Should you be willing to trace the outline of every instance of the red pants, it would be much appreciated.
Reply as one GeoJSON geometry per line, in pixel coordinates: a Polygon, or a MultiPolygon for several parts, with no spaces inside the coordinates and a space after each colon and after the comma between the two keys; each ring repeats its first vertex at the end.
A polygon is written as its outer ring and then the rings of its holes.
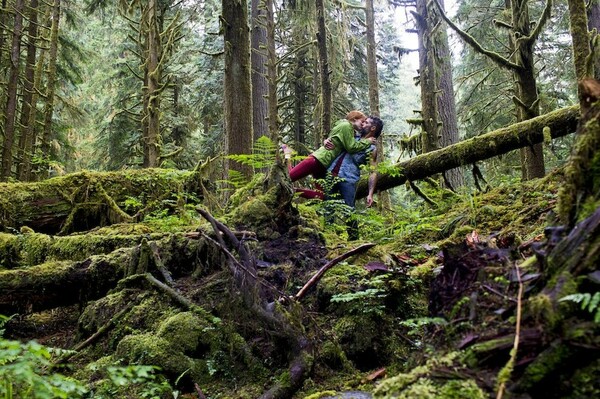
{"type": "MultiPolygon", "coordinates": [[[[294,167],[290,169],[289,173],[292,182],[296,181],[309,175],[312,175],[316,179],[326,178],[327,170],[317,159],[310,155],[294,167]]],[[[315,198],[324,199],[324,194],[322,188],[316,183],[318,190],[300,189],[296,189],[296,192],[301,192],[300,197],[312,199],[315,198]]]]}

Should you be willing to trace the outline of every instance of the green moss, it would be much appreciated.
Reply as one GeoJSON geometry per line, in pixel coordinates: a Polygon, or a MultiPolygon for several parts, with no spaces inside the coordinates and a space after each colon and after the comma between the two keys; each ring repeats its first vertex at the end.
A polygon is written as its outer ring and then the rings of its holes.
{"type": "Polygon", "coordinates": [[[324,391],[315,393],[304,397],[304,399],[319,399],[336,395],[336,393],[338,392],[329,390],[330,391],[324,391]]]}
{"type": "Polygon", "coordinates": [[[165,375],[166,375],[173,381],[187,372],[194,381],[202,382],[206,380],[208,375],[208,369],[205,362],[200,361],[196,361],[175,348],[169,340],[159,337],[151,333],[143,333],[145,334],[130,335],[123,338],[119,343],[114,354],[129,364],[152,365],[160,367],[165,375]]]}
{"type": "Polygon", "coordinates": [[[551,298],[545,294],[539,294],[529,299],[527,303],[529,313],[534,319],[536,323],[546,325],[551,330],[556,324],[559,318],[559,316],[554,308],[551,298]]]}
{"type": "Polygon", "coordinates": [[[455,363],[458,358],[458,352],[452,352],[444,355],[433,357],[427,361],[425,365],[416,367],[407,373],[401,373],[384,380],[374,389],[374,398],[379,399],[415,399],[483,399],[487,397],[480,387],[479,388],[475,381],[470,379],[448,378],[438,379],[434,377],[436,368],[440,367],[445,368],[451,368],[455,370],[459,368],[455,363]]]}
{"type": "Polygon", "coordinates": [[[333,370],[340,370],[347,369],[351,368],[345,353],[342,349],[338,344],[331,341],[327,341],[321,345],[320,348],[317,359],[319,363],[323,363],[333,370]]]}
{"type": "Polygon", "coordinates": [[[564,360],[570,356],[571,350],[565,345],[559,344],[555,346],[552,346],[543,352],[531,363],[525,369],[522,376],[519,381],[519,388],[526,391],[540,383],[547,378],[555,378],[553,372],[560,367],[564,360]]]}
{"type": "Polygon", "coordinates": [[[196,356],[209,349],[217,338],[215,334],[215,327],[210,323],[191,312],[180,312],[163,321],[158,328],[156,335],[161,338],[167,339],[176,348],[184,353],[190,353],[196,356]]]}

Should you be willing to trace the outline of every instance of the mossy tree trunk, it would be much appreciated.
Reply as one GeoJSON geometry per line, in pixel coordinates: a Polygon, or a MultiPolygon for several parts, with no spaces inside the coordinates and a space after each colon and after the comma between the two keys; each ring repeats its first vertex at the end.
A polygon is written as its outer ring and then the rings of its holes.
{"type": "Polygon", "coordinates": [[[16,171],[18,180],[24,180],[29,176],[24,172],[30,168],[32,146],[28,144],[34,141],[32,135],[35,135],[35,123],[37,112],[36,104],[38,97],[36,89],[36,61],[38,34],[38,0],[31,0],[29,7],[29,22],[27,42],[27,52],[23,87],[24,86],[20,120],[20,133],[18,147],[18,161],[16,171]]]}
{"type": "MultiPolygon", "coordinates": [[[[250,45],[250,36],[248,22],[248,9],[246,0],[223,0],[222,5],[224,32],[225,65],[224,78],[224,112],[225,146],[227,154],[250,154],[252,149],[252,141],[253,137],[251,74],[250,45]]],[[[227,166],[240,173],[248,179],[252,173],[251,168],[234,161],[228,161],[227,166]]]]}
{"type": "MultiPolygon", "coordinates": [[[[53,140],[52,119],[54,111],[54,104],[57,78],[57,64],[59,40],[59,32],[61,8],[61,0],[54,0],[52,7],[51,26],[48,55],[48,70],[46,76],[46,87],[44,116],[43,131],[41,143],[41,148],[43,156],[50,160],[51,148],[51,141],[53,140]]],[[[42,172],[40,177],[46,177],[48,173],[42,172]]]]}
{"type": "Polygon", "coordinates": [[[422,152],[427,153],[439,149],[439,139],[440,123],[438,115],[437,100],[438,92],[434,51],[434,34],[435,22],[431,7],[431,3],[425,0],[417,0],[416,7],[417,11],[414,15],[417,21],[419,48],[419,81],[421,96],[421,105],[422,127],[421,137],[422,143],[422,152]]]}
{"type": "Polygon", "coordinates": [[[331,129],[332,93],[330,77],[328,51],[327,34],[325,20],[325,11],[324,0],[316,0],[317,45],[318,46],[319,64],[320,90],[321,110],[320,121],[319,138],[318,143],[322,142],[328,135],[331,129]]]}
{"type": "MultiPolygon", "coordinates": [[[[593,70],[589,70],[588,65],[590,54],[590,39],[588,31],[588,21],[586,9],[586,0],[568,0],[570,26],[573,45],[573,50],[575,71],[578,82],[587,77],[593,77],[593,70]]],[[[589,63],[589,67],[594,67],[593,63],[589,63]]],[[[590,8],[593,7],[590,3],[590,8]]]]}
{"type": "Polygon", "coordinates": [[[10,71],[6,91],[6,106],[4,114],[3,144],[0,177],[1,180],[7,180],[12,175],[13,157],[13,147],[15,136],[15,130],[17,117],[16,113],[17,109],[17,95],[21,61],[20,57],[21,39],[23,28],[23,22],[24,0],[16,0],[13,6],[14,17],[12,27],[12,42],[10,50],[10,71]]]}
{"type": "MultiPolygon", "coordinates": [[[[452,168],[470,164],[544,141],[544,130],[548,131],[552,138],[560,137],[571,133],[576,130],[579,117],[579,106],[565,108],[479,136],[469,139],[439,150],[418,156],[407,161],[396,164],[395,171],[378,175],[377,190],[385,190],[403,184],[407,181],[419,180],[452,168]]],[[[363,179],[358,183],[357,198],[364,198],[367,193],[367,181],[363,179]]]]}
{"type": "Polygon", "coordinates": [[[267,122],[269,101],[268,100],[267,59],[267,18],[266,3],[262,0],[251,0],[251,72],[253,108],[253,125],[254,141],[260,137],[268,134],[268,126],[267,122]]]}
{"type": "MultiPolygon", "coordinates": [[[[517,109],[517,121],[519,122],[539,115],[539,99],[537,95],[536,75],[534,68],[534,57],[533,48],[545,24],[550,17],[552,1],[547,0],[539,19],[532,24],[529,15],[529,0],[505,1],[505,7],[510,16],[510,21],[505,21],[500,18],[496,21],[496,25],[509,29],[509,43],[506,47],[510,50],[509,56],[505,57],[498,53],[485,48],[467,32],[461,29],[446,16],[438,0],[433,0],[444,21],[475,51],[487,57],[500,67],[505,68],[513,74],[516,94],[513,98],[517,109]]],[[[543,149],[540,143],[525,147],[521,151],[521,160],[522,178],[526,180],[537,177],[542,177],[544,173],[543,149]]]]}

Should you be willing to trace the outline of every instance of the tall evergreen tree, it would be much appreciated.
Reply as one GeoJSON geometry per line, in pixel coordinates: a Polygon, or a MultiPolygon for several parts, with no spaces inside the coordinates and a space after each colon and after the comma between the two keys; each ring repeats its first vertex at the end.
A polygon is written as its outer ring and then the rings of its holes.
{"type": "Polygon", "coordinates": [[[29,4],[29,22],[27,40],[27,54],[26,56],[23,93],[20,118],[20,133],[18,147],[18,151],[17,176],[19,180],[25,180],[29,177],[27,172],[30,168],[32,147],[33,137],[35,133],[35,123],[37,111],[36,103],[38,98],[36,90],[35,74],[36,66],[36,58],[38,43],[38,0],[31,0],[29,4]]]}
{"type": "Polygon", "coordinates": [[[251,0],[251,63],[252,67],[251,72],[252,90],[253,108],[252,106],[254,140],[268,133],[269,93],[267,70],[268,55],[267,40],[267,15],[266,2],[263,0],[251,0]]]}
{"type": "MultiPolygon", "coordinates": [[[[252,145],[252,95],[251,91],[250,38],[248,23],[248,15],[247,2],[243,0],[222,0],[222,7],[224,38],[225,61],[224,80],[224,127],[226,148],[227,154],[250,154],[252,145]]],[[[228,167],[247,178],[251,177],[252,169],[233,160],[228,167]]]]}
{"type": "Polygon", "coordinates": [[[23,22],[24,0],[16,0],[13,7],[14,17],[12,27],[12,43],[10,49],[10,71],[7,88],[7,99],[5,112],[4,135],[2,154],[2,160],[0,172],[0,179],[5,180],[11,177],[13,162],[13,146],[15,137],[15,133],[17,104],[17,93],[21,61],[20,56],[21,40],[23,29],[23,22]]]}

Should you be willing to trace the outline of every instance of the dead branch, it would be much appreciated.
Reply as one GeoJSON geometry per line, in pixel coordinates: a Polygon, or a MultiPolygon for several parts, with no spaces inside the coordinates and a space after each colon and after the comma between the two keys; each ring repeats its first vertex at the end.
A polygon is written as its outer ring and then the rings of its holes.
{"type": "Polygon", "coordinates": [[[357,254],[365,252],[369,249],[377,245],[373,243],[366,243],[347,252],[335,258],[319,269],[311,278],[298,292],[294,297],[298,301],[302,299],[310,288],[318,283],[318,282],[323,276],[325,272],[337,264],[346,259],[357,254]]]}

